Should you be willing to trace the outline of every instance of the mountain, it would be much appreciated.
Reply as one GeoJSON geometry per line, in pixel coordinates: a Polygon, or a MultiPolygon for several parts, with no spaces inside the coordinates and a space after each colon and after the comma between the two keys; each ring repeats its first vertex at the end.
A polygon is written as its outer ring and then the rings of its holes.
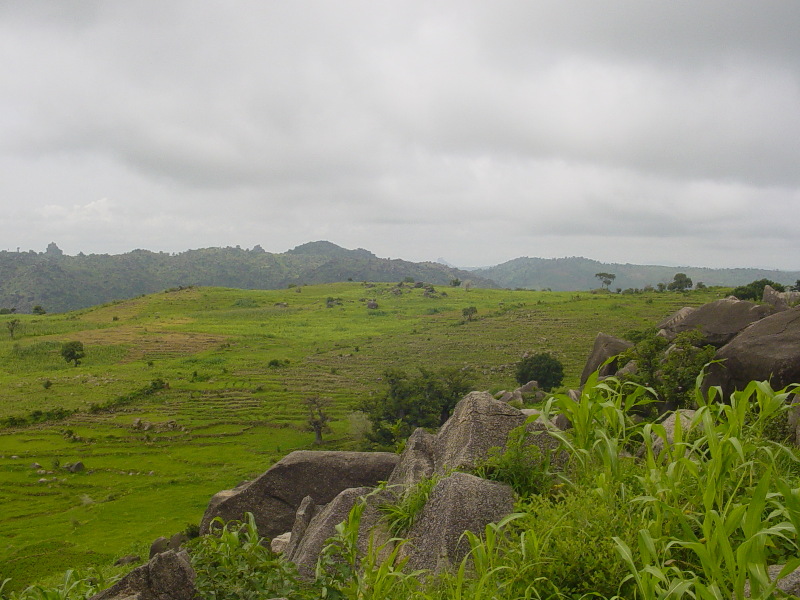
{"type": "Polygon", "coordinates": [[[507,288],[548,289],[556,291],[588,290],[600,287],[600,282],[594,275],[598,273],[613,273],[616,277],[611,285],[612,289],[643,288],[648,285],[655,287],[659,283],[670,283],[676,273],[685,273],[695,284],[701,282],[708,286],[734,286],[743,285],[755,280],[765,278],[784,284],[794,284],[800,277],[800,271],[784,271],[746,268],[722,269],[605,263],[581,257],[548,259],[523,257],[512,260],[493,267],[471,270],[472,275],[490,279],[507,288]]]}
{"type": "Polygon", "coordinates": [[[383,259],[364,249],[349,250],[325,241],[304,244],[284,253],[268,253],[258,246],[248,250],[237,247],[197,249],[175,254],[138,249],[121,255],[65,255],[52,243],[44,253],[0,251],[0,307],[25,312],[40,304],[47,312],[62,312],[178,287],[195,285],[231,287],[247,289],[278,289],[293,285],[328,283],[348,280],[394,282],[407,278],[437,285],[446,285],[454,279],[471,280],[476,287],[498,288],[495,283],[480,276],[432,262],[416,263],[400,260],[383,259]]]}

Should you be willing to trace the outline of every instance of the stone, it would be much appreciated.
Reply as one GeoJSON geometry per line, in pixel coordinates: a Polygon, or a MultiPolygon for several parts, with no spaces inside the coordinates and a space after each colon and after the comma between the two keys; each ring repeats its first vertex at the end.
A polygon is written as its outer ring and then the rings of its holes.
{"type": "MultiPolygon", "coordinates": [[[[800,596],[800,569],[796,569],[779,580],[776,588],[784,592],[788,597],[795,598],[800,596]]],[[[767,567],[767,573],[770,580],[774,581],[783,569],[785,565],[771,565],[767,567]]],[[[744,596],[749,598],[751,593],[751,588],[749,580],[745,583],[744,592],[744,596]]]]}
{"type": "Polygon", "coordinates": [[[138,600],[195,600],[197,592],[194,584],[195,576],[188,555],[185,551],[179,552],[169,551],[155,555],[147,564],[135,569],[111,587],[93,596],[90,600],[130,600],[134,598],[138,600]]]}
{"type": "Polygon", "coordinates": [[[271,551],[277,554],[283,553],[287,548],[290,542],[291,538],[291,532],[286,532],[273,538],[270,543],[270,547],[271,551]]]}
{"type": "Polygon", "coordinates": [[[410,485],[425,477],[431,476],[435,470],[436,436],[421,428],[417,428],[407,440],[403,452],[397,465],[391,474],[388,480],[389,485],[410,485]]]}
{"type": "Polygon", "coordinates": [[[769,381],[774,389],[780,389],[792,383],[800,383],[800,306],[776,313],[752,324],[729,343],[717,351],[715,358],[723,362],[710,365],[704,388],[714,385],[721,386],[725,399],[734,390],[743,388],[751,381],[769,381]]]}
{"type": "MultiPolygon", "coordinates": [[[[666,438],[666,444],[671,445],[674,441],[674,437],[676,422],[680,419],[681,426],[684,436],[689,429],[693,418],[695,414],[694,410],[681,409],[670,413],[660,424],[665,428],[666,438]]],[[[653,453],[657,459],[665,448],[665,440],[661,437],[653,434],[653,453]]],[[[644,452],[644,447],[642,447],[642,456],[644,452]]]]}
{"type": "Polygon", "coordinates": [[[171,536],[169,540],[167,548],[170,550],[179,550],[182,545],[189,540],[188,536],[184,532],[180,532],[171,536]]]}
{"type": "Polygon", "coordinates": [[[80,461],[73,463],[69,463],[63,467],[71,473],[76,473],[81,472],[85,470],[85,464],[80,461]]]}
{"type": "Polygon", "coordinates": [[[692,312],[679,322],[665,329],[667,333],[667,339],[671,341],[680,333],[692,330],[699,330],[702,335],[701,345],[710,344],[718,348],[724,346],[749,325],[771,315],[774,309],[768,305],[760,305],[755,303],[734,298],[726,298],[703,305],[692,312]]]}
{"type": "Polygon", "coordinates": [[[36,470],[42,470],[42,465],[37,462],[34,462],[30,467],[31,469],[36,470]]]}
{"type": "Polygon", "coordinates": [[[211,499],[200,524],[200,534],[208,534],[213,518],[220,517],[224,522],[243,519],[246,512],[253,513],[259,535],[270,539],[292,529],[296,512],[305,496],[311,496],[316,504],[326,504],[344,489],[363,486],[373,486],[388,479],[399,460],[397,454],[382,452],[317,451],[295,451],[288,455],[255,480],[239,486],[235,489],[220,492],[211,499]]]}
{"type": "Polygon", "coordinates": [[[659,323],[656,327],[656,329],[663,330],[668,330],[675,327],[697,309],[693,307],[683,307],[659,323]]]}
{"type": "Polygon", "coordinates": [[[439,481],[432,490],[427,503],[408,533],[408,542],[400,548],[399,557],[408,559],[406,570],[427,569],[436,573],[458,563],[468,552],[470,546],[463,535],[466,530],[482,535],[487,524],[498,521],[514,510],[514,493],[508,485],[482,479],[466,473],[457,472],[439,481]]]}
{"type": "Polygon", "coordinates": [[[520,394],[528,394],[533,393],[539,390],[538,382],[534,380],[535,381],[530,381],[525,384],[516,389],[520,394]]]}
{"type": "Polygon", "coordinates": [[[598,333],[595,339],[594,344],[583,370],[581,374],[580,385],[584,385],[592,373],[600,369],[599,375],[602,377],[613,375],[617,369],[617,363],[616,359],[604,366],[602,366],[607,360],[620,354],[634,345],[631,342],[602,333],[598,333]]]}
{"type": "Polygon", "coordinates": [[[489,449],[495,447],[504,447],[509,433],[513,429],[524,424],[526,417],[517,409],[495,399],[487,392],[471,392],[456,405],[451,417],[440,429],[436,437],[434,457],[434,473],[443,474],[449,470],[469,470],[486,457],[489,449]]]}
{"type": "Polygon", "coordinates": [[[320,507],[315,504],[311,496],[306,496],[302,501],[296,513],[294,523],[290,535],[289,541],[285,550],[286,556],[291,556],[305,533],[306,529],[320,507]]]}
{"type": "Polygon", "coordinates": [[[154,540],[150,547],[149,558],[152,559],[156,555],[167,551],[168,549],[169,539],[162,536],[154,540]]]}
{"type": "Polygon", "coordinates": [[[119,566],[131,564],[141,562],[141,557],[138,555],[127,555],[120,558],[115,561],[114,565],[119,566]]]}

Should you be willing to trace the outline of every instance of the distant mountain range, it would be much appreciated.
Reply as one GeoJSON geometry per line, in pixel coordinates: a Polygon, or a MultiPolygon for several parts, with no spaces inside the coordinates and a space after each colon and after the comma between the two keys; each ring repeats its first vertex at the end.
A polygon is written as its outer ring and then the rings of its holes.
{"type": "Polygon", "coordinates": [[[734,286],[765,278],[790,285],[800,278],[800,272],[747,269],[717,269],[608,264],[583,258],[540,259],[520,258],[492,267],[467,271],[437,262],[415,262],[380,258],[365,249],[348,250],[325,240],[304,244],[284,253],[268,253],[258,246],[248,250],[236,247],[196,249],[175,254],[138,250],[118,255],[64,255],[53,242],[45,252],[0,252],[0,307],[28,313],[37,304],[49,312],[63,312],[181,286],[201,285],[254,289],[278,289],[293,285],[328,283],[348,280],[394,282],[408,278],[437,285],[448,285],[452,280],[471,281],[475,287],[568,290],[586,290],[600,287],[595,273],[603,272],[616,274],[611,288],[637,288],[671,282],[676,272],[684,272],[697,284],[734,286]]]}

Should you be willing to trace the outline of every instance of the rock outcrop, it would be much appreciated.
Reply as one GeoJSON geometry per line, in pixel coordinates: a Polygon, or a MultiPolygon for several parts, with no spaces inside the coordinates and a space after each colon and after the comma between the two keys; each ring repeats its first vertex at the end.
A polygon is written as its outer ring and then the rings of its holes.
{"type": "MultiPolygon", "coordinates": [[[[593,347],[582,372],[580,382],[581,387],[585,384],[591,374],[598,370],[607,360],[618,355],[634,345],[631,342],[602,333],[598,333],[595,339],[593,347]]],[[[618,367],[616,359],[601,368],[599,376],[607,376],[615,374],[618,367]]]]}
{"type": "Polygon", "coordinates": [[[146,564],[133,570],[113,586],[93,596],[90,600],[194,600],[196,596],[196,590],[194,585],[195,573],[191,566],[188,555],[184,552],[167,551],[156,555],[146,564]]]}
{"type": "Polygon", "coordinates": [[[663,328],[667,339],[672,340],[681,332],[693,330],[699,330],[703,336],[702,345],[709,344],[719,348],[731,341],[735,336],[749,325],[770,315],[773,311],[772,307],[730,297],[703,305],[672,324],[663,328]]]}
{"type": "Polygon", "coordinates": [[[295,519],[295,514],[305,496],[311,496],[316,504],[325,504],[334,499],[342,490],[354,487],[373,486],[387,479],[400,458],[394,453],[375,452],[319,451],[295,451],[284,458],[258,478],[234,489],[220,492],[212,498],[201,521],[200,534],[209,533],[211,521],[216,517],[221,517],[224,521],[241,520],[246,512],[253,513],[259,534],[270,539],[291,530],[295,519]]]}
{"type": "Polygon", "coordinates": [[[794,307],[758,321],[743,331],[729,343],[717,351],[715,358],[723,362],[711,365],[705,386],[720,385],[726,398],[734,389],[741,389],[751,381],[769,380],[774,389],[779,389],[796,382],[800,382],[800,307],[794,307]]]}

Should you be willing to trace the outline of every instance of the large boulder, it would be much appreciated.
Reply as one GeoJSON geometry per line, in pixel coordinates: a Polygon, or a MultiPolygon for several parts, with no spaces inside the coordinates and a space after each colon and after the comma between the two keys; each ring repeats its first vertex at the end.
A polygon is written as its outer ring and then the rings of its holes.
{"type": "Polygon", "coordinates": [[[442,474],[450,470],[469,470],[486,457],[490,448],[505,446],[509,431],[524,424],[526,417],[517,409],[495,399],[488,392],[471,392],[457,404],[452,415],[439,431],[435,439],[434,472],[442,474]]]}
{"type": "Polygon", "coordinates": [[[482,479],[465,473],[454,473],[436,483],[432,490],[427,503],[408,533],[407,542],[400,550],[400,557],[408,557],[407,570],[424,569],[438,572],[460,561],[469,552],[469,545],[463,534],[468,530],[481,536],[486,525],[500,520],[514,510],[514,493],[508,485],[482,479]]]}
{"type": "Polygon", "coordinates": [[[397,465],[388,480],[389,485],[410,485],[425,477],[429,477],[434,473],[435,465],[436,444],[437,440],[436,436],[418,427],[407,440],[403,452],[397,465]]]}
{"type": "Polygon", "coordinates": [[[667,338],[671,341],[681,332],[695,330],[700,331],[703,337],[702,344],[710,344],[719,348],[731,341],[735,336],[749,325],[766,317],[773,313],[772,307],[768,305],[761,305],[730,297],[703,305],[681,319],[667,327],[662,328],[667,338]]]}
{"type": "Polygon", "coordinates": [[[780,389],[792,383],[800,383],[800,307],[794,307],[758,321],[743,331],[729,343],[717,351],[715,358],[721,361],[710,366],[705,386],[720,385],[726,398],[734,389],[741,389],[754,380],[769,380],[774,389],[780,389]]]}
{"type": "MultiPolygon", "coordinates": [[[[591,374],[598,370],[608,359],[618,355],[634,345],[631,342],[602,333],[598,333],[595,339],[593,347],[582,372],[580,382],[581,387],[585,384],[591,374]]],[[[613,375],[618,368],[616,359],[600,369],[599,376],[606,376],[613,375]]]]}
{"type": "Polygon", "coordinates": [[[675,327],[697,309],[693,307],[683,307],[660,322],[656,327],[659,330],[667,330],[675,327]]]}
{"type": "Polygon", "coordinates": [[[211,521],[216,517],[221,517],[223,521],[241,520],[246,512],[253,513],[259,534],[270,539],[292,529],[296,512],[304,497],[310,496],[316,504],[326,504],[344,489],[365,486],[372,486],[387,479],[400,458],[394,453],[375,452],[321,451],[295,451],[284,458],[258,478],[235,489],[219,492],[210,501],[201,522],[200,534],[209,533],[211,521]]]}
{"type": "Polygon", "coordinates": [[[146,564],[133,570],[113,586],[93,596],[90,600],[194,600],[196,596],[196,589],[194,584],[195,573],[191,566],[188,554],[184,551],[179,552],[167,551],[156,555],[146,564]]]}

